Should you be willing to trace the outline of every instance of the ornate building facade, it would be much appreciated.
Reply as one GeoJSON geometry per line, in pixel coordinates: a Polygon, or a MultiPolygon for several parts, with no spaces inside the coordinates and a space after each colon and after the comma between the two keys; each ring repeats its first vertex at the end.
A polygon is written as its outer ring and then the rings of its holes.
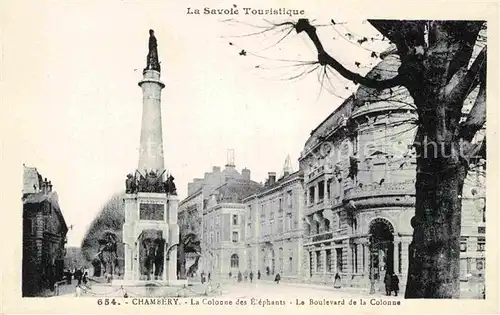
{"type": "MultiPolygon", "coordinates": [[[[416,161],[413,147],[417,118],[412,99],[404,88],[395,88],[381,92],[361,87],[312,132],[299,159],[300,166],[304,173],[304,184],[306,204],[304,212],[305,230],[303,263],[312,281],[329,282],[337,272],[345,285],[368,286],[369,279],[373,278],[381,287],[385,273],[396,273],[404,287],[408,270],[408,247],[411,241],[413,230],[409,222],[414,215],[416,161]]],[[[484,185],[477,185],[484,179],[484,169],[470,172],[464,188],[462,230],[464,244],[461,252],[463,273],[467,274],[484,268],[484,224],[477,220],[484,211],[484,185]],[[475,187],[473,195],[471,187],[467,182],[475,187]]],[[[390,54],[369,73],[369,77],[382,79],[391,77],[398,67],[398,58],[390,54]]]]}
{"type": "Polygon", "coordinates": [[[62,279],[64,268],[65,247],[68,228],[58,203],[57,193],[53,191],[51,182],[41,176],[35,168],[24,166],[23,206],[23,246],[22,269],[22,296],[37,296],[43,289],[53,289],[54,283],[62,279]]]}
{"type": "Polygon", "coordinates": [[[285,168],[283,177],[276,181],[276,173],[270,173],[265,186],[257,193],[243,200],[246,207],[245,245],[247,256],[247,270],[251,270],[255,274],[260,270],[262,275],[272,275],[279,273],[282,278],[298,278],[303,275],[303,271],[301,258],[303,249],[303,206],[304,202],[303,185],[303,177],[301,171],[290,173],[290,168],[285,168]]]}

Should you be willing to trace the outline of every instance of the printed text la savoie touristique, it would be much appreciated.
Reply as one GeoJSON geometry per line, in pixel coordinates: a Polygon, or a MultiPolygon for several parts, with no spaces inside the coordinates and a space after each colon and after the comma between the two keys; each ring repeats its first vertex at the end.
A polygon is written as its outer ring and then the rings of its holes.
{"type": "Polygon", "coordinates": [[[301,9],[279,8],[261,8],[243,7],[239,8],[238,6],[234,5],[233,7],[227,8],[213,8],[209,7],[199,8],[193,8],[189,7],[185,10],[187,15],[267,15],[276,15],[297,16],[305,14],[305,10],[301,9]]]}

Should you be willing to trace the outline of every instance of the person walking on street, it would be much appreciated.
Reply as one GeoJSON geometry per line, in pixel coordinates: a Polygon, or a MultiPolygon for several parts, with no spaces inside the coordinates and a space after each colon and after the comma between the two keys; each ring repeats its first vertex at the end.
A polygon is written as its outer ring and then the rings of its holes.
{"type": "Polygon", "coordinates": [[[249,275],[250,282],[253,283],[253,272],[251,271],[249,275]]]}
{"type": "Polygon", "coordinates": [[[200,275],[201,279],[201,283],[204,284],[205,282],[205,274],[203,270],[200,275]]]}
{"type": "Polygon", "coordinates": [[[384,277],[384,281],[386,293],[386,296],[390,296],[392,293],[392,278],[388,271],[384,277]]]}
{"type": "Polygon", "coordinates": [[[398,294],[399,288],[399,280],[398,276],[394,273],[393,273],[391,278],[392,282],[391,280],[392,287],[390,288],[395,292],[395,296],[399,295],[398,294]]]}
{"type": "Polygon", "coordinates": [[[79,284],[78,283],[75,289],[75,297],[81,297],[82,295],[82,290],[79,284]]]}
{"type": "Polygon", "coordinates": [[[82,273],[80,269],[76,269],[74,275],[76,281],[77,279],[77,286],[81,285],[82,275],[82,273]]]}
{"type": "Polygon", "coordinates": [[[238,273],[238,282],[241,282],[242,280],[242,274],[240,270],[238,273]]]}
{"type": "Polygon", "coordinates": [[[278,285],[281,279],[281,277],[279,273],[277,273],[275,277],[275,281],[278,285]]]}
{"type": "Polygon", "coordinates": [[[341,288],[341,278],[339,274],[337,272],[335,275],[334,284],[334,288],[338,289],[341,288]]]}
{"type": "Polygon", "coordinates": [[[258,280],[262,279],[261,278],[261,274],[260,270],[258,270],[257,277],[258,280]]]}
{"type": "Polygon", "coordinates": [[[211,274],[209,271],[208,276],[208,282],[212,281],[211,280],[211,274]]]}
{"type": "Polygon", "coordinates": [[[85,286],[88,281],[88,276],[87,272],[84,272],[83,276],[82,277],[83,284],[84,284],[85,286]]]}

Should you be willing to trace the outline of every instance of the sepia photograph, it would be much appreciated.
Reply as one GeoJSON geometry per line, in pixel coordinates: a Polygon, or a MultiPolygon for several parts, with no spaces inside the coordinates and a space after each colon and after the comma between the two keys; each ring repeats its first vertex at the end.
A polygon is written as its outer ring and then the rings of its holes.
{"type": "MultiPolygon", "coordinates": [[[[363,312],[363,308],[404,314],[413,300],[461,300],[488,305],[490,313],[498,311],[497,294],[498,256],[495,238],[498,234],[497,215],[486,212],[492,181],[487,189],[487,168],[496,167],[485,138],[495,136],[495,123],[486,126],[487,115],[491,120],[491,99],[498,101],[496,85],[498,66],[490,66],[498,52],[498,24],[498,4],[489,1],[477,14],[427,18],[432,9],[420,8],[424,15],[384,14],[383,8],[371,11],[375,5],[335,10],[336,5],[308,5],[304,2],[234,3],[213,1],[188,3],[123,1],[97,2],[41,2],[28,9],[10,1],[5,16],[2,73],[3,97],[5,150],[15,146],[12,171],[20,185],[11,185],[20,210],[8,213],[9,229],[18,240],[13,243],[16,264],[2,271],[19,289],[9,293],[32,306],[80,303],[104,312],[114,309],[172,312],[205,310],[220,313],[219,307],[236,312],[243,305],[249,311],[332,311],[363,312]]],[[[1,312],[15,313],[15,305],[1,312]]]]}

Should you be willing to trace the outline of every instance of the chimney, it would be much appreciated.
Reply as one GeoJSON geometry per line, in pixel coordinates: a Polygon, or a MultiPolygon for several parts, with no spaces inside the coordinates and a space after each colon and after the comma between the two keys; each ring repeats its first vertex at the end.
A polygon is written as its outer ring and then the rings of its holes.
{"type": "Polygon", "coordinates": [[[52,192],[52,190],[53,184],[52,186],[51,181],[49,181],[48,184],[48,192],[52,192]]]}
{"type": "Polygon", "coordinates": [[[221,168],[217,166],[213,166],[213,172],[215,173],[219,173],[221,169],[221,168]]]}
{"type": "Polygon", "coordinates": [[[276,181],[276,173],[274,172],[268,172],[268,183],[269,185],[273,185],[276,181]]]}
{"type": "Polygon", "coordinates": [[[246,180],[250,180],[251,176],[251,171],[249,169],[245,168],[242,171],[242,178],[246,180]]]}
{"type": "Polygon", "coordinates": [[[48,182],[46,177],[42,182],[41,185],[41,192],[44,194],[46,194],[48,190],[48,182]]]}

